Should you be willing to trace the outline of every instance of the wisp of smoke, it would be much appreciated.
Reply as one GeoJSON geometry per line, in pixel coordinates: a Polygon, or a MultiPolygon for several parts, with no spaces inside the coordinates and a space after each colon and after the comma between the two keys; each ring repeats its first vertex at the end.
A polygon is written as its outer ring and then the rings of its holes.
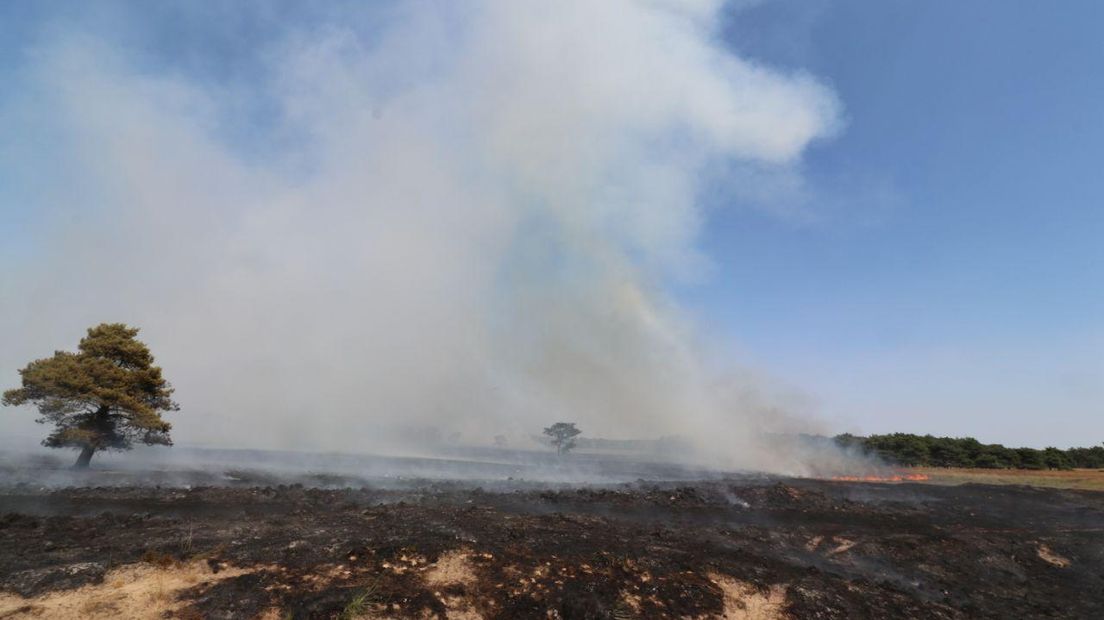
{"type": "Polygon", "coordinates": [[[139,325],[185,409],[172,417],[177,441],[196,444],[357,451],[416,451],[446,440],[488,445],[495,434],[522,440],[556,420],[574,421],[592,437],[687,436],[725,466],[799,472],[801,459],[758,447],[758,432],[778,429],[777,408],[751,380],[707,362],[692,322],[666,291],[670,283],[703,274],[708,262],[694,247],[704,217],[699,195],[718,179],[710,171],[734,170],[750,196],[780,173],[794,173],[804,147],[836,130],[839,108],[831,91],[808,75],[771,69],[734,54],[716,37],[720,1],[565,0],[556,2],[401,3],[367,34],[356,11],[285,33],[254,53],[263,72],[249,88],[237,90],[169,68],[150,70],[133,51],[73,26],[45,31],[24,70],[24,90],[0,114],[0,123],[48,136],[23,152],[48,164],[49,181],[28,187],[38,222],[30,249],[4,266],[0,312],[6,342],[0,356],[6,387],[26,360],[73,346],[85,327],[104,320],[139,325]],[[243,130],[243,110],[264,110],[265,123],[243,130]]]}

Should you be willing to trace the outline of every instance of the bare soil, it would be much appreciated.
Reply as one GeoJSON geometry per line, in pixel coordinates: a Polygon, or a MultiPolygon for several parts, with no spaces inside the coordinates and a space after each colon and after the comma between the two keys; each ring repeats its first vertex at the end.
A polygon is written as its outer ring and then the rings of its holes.
{"type": "Polygon", "coordinates": [[[620,484],[602,487],[497,488],[489,492],[465,483],[412,483],[409,488],[318,489],[292,485],[181,488],[121,487],[38,489],[23,485],[0,490],[0,617],[350,618],[355,617],[476,618],[659,618],[663,617],[802,618],[1104,618],[1104,493],[1011,486],[852,483],[793,479],[734,478],[698,482],[620,484]]]}

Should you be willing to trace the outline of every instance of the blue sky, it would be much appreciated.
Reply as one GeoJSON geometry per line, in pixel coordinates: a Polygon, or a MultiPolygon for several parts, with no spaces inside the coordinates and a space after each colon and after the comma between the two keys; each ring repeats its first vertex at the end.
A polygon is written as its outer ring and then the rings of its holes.
{"type": "Polygon", "coordinates": [[[708,251],[719,267],[711,286],[690,293],[698,307],[773,369],[822,395],[825,407],[863,430],[970,434],[1013,443],[1097,443],[1104,434],[1104,177],[1099,172],[1104,153],[1104,51],[1099,32],[1104,6],[1095,2],[828,2],[768,1],[734,19],[727,34],[734,47],[768,62],[806,69],[829,80],[846,108],[847,128],[837,137],[812,148],[804,163],[813,192],[807,208],[821,217],[805,225],[738,210],[715,211],[707,233],[708,251]]]}
{"type": "MultiPolygon", "coordinates": [[[[1104,7],[1100,2],[769,0],[729,14],[719,35],[733,51],[772,67],[811,74],[833,89],[842,105],[844,125],[834,137],[813,143],[800,164],[804,184],[799,195],[765,207],[746,197],[733,204],[722,189],[710,200],[700,248],[712,264],[708,277],[675,286],[675,294],[701,321],[714,342],[808,395],[828,431],[958,434],[1018,445],[1086,445],[1104,442],[1104,154],[1104,46],[1099,39],[1104,7]]],[[[0,5],[0,80],[21,86],[21,70],[45,31],[77,25],[126,48],[147,72],[171,71],[222,88],[235,106],[224,135],[239,151],[257,154],[291,136],[270,133],[275,112],[254,91],[268,87],[263,50],[288,27],[332,18],[326,10],[299,11],[294,4],[250,3],[246,12],[174,3],[99,3],[93,13],[76,2],[7,2],[0,5]]],[[[0,147],[0,218],[18,234],[7,234],[0,258],[12,270],[35,251],[33,196],[49,182],[40,142],[52,134],[41,129],[32,133],[9,132],[0,147]]],[[[368,36],[390,17],[385,7],[359,8],[356,26],[368,36]]],[[[14,99],[15,89],[0,94],[0,104],[14,99]]]]}

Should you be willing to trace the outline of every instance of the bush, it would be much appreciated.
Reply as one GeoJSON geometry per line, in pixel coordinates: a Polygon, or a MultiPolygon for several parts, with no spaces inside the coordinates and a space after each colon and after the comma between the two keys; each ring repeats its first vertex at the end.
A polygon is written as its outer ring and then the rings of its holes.
{"type": "Polygon", "coordinates": [[[890,463],[907,466],[962,467],[1021,469],[1035,469],[1104,468],[1104,446],[1063,450],[1053,447],[1042,450],[1024,447],[1012,449],[999,444],[983,444],[973,438],[958,438],[925,436],[903,433],[885,434],[866,437],[844,434],[834,437],[834,443],[846,449],[855,450],[867,455],[876,456],[890,463]]]}

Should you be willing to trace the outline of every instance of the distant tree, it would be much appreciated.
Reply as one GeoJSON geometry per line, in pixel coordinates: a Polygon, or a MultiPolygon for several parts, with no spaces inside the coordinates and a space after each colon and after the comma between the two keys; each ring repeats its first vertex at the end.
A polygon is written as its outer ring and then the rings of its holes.
{"type": "MultiPolygon", "coordinates": [[[[977,439],[970,437],[958,438],[958,444],[963,450],[965,454],[964,467],[970,467],[975,466],[975,462],[981,457],[984,451],[984,446],[977,439]]],[[[995,459],[983,458],[982,463],[995,459]]]]}
{"type": "Polygon", "coordinates": [[[968,458],[966,451],[957,440],[950,438],[932,438],[929,450],[930,454],[930,464],[939,467],[961,467],[967,462],[968,458]]]}
{"type": "Polygon", "coordinates": [[[912,466],[921,466],[929,464],[929,446],[925,437],[920,437],[913,435],[906,435],[902,434],[898,440],[897,458],[902,464],[912,466]]]}
{"type": "Polygon", "coordinates": [[[558,422],[550,427],[545,428],[543,433],[551,438],[551,443],[557,450],[557,454],[565,454],[576,446],[575,437],[581,434],[581,430],[577,429],[575,423],[558,422]]]}
{"type": "Polygon", "coordinates": [[[998,457],[994,454],[990,452],[984,452],[974,459],[972,467],[990,469],[998,469],[1002,467],[998,457]]]}
{"type": "Polygon", "coordinates": [[[860,449],[864,447],[865,438],[856,436],[850,433],[843,433],[835,436],[833,439],[838,446],[847,449],[860,449]]]}
{"type": "Polygon", "coordinates": [[[1015,449],[1020,458],[1019,463],[1019,467],[1023,469],[1036,470],[1046,469],[1046,464],[1040,451],[1032,448],[1023,448],[1015,449]]]}
{"type": "Polygon", "coordinates": [[[119,322],[90,328],[74,353],[58,351],[51,357],[33,361],[20,371],[23,386],[3,392],[3,405],[35,404],[41,416],[36,422],[53,424],[55,428],[42,443],[47,447],[80,449],[80,454],[74,467],[86,468],[95,452],[101,450],[128,450],[135,441],[151,445],[171,445],[170,424],[161,418],[161,412],[178,410],[179,406],[171,399],[173,388],[162,376],[161,368],[153,365],[154,359],[146,345],[135,338],[139,331],[119,322]]]}
{"type": "Polygon", "coordinates": [[[1064,452],[1054,447],[1048,447],[1043,450],[1043,460],[1047,467],[1051,469],[1072,469],[1068,461],[1064,452]]]}
{"type": "Polygon", "coordinates": [[[1100,446],[1096,446],[1089,448],[1072,448],[1066,451],[1067,457],[1071,466],[1079,468],[1100,468],[1104,467],[1104,447],[1100,446]]]}
{"type": "Polygon", "coordinates": [[[864,437],[847,434],[837,435],[834,439],[837,445],[870,456],[875,456],[889,463],[903,465],[921,465],[943,467],[959,467],[1036,469],[1104,468],[1104,446],[1063,450],[1052,447],[1041,450],[1030,448],[1009,448],[999,444],[982,444],[972,437],[956,438],[895,433],[864,437]]]}

